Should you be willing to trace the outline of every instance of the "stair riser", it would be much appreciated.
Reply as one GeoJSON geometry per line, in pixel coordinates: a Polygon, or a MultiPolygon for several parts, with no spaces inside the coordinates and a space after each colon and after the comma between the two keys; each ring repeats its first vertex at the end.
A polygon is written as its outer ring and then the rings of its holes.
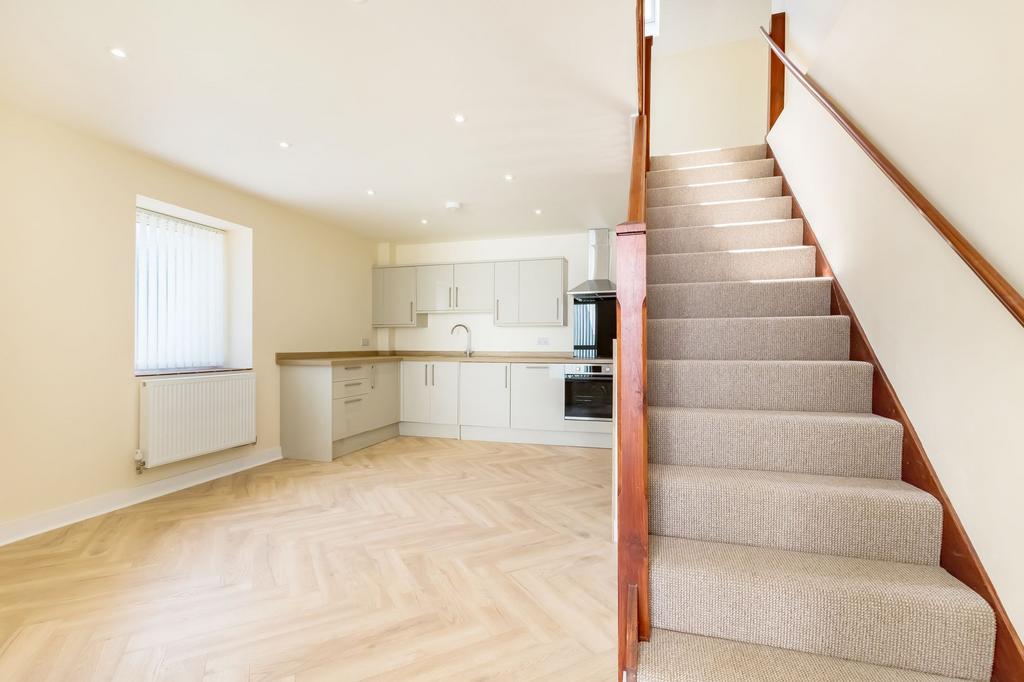
{"type": "Polygon", "coordinates": [[[810,246],[785,249],[655,255],[647,258],[647,282],[653,284],[740,281],[813,277],[815,272],[815,248],[810,246]]]}
{"type": "Polygon", "coordinates": [[[776,176],[746,180],[678,187],[652,189],[647,192],[647,207],[662,207],[718,201],[726,201],[758,198],[777,197],[782,195],[782,176],[776,176]]]}
{"type": "Polygon", "coordinates": [[[671,407],[791,411],[867,413],[871,411],[871,391],[872,367],[864,363],[783,363],[705,362],[652,360],[648,364],[648,395],[650,404],[671,407]]]}
{"type": "Polygon", "coordinates": [[[753,145],[723,149],[715,149],[667,155],[652,156],[650,160],[650,170],[654,171],[730,162],[765,159],[767,152],[767,144],[753,145]]]}
{"type": "Polygon", "coordinates": [[[647,224],[650,229],[717,225],[730,223],[769,220],[788,219],[792,217],[792,197],[773,197],[738,201],[651,208],[647,212],[647,224]]]}
{"type": "Polygon", "coordinates": [[[924,493],[889,494],[877,489],[868,490],[842,487],[817,487],[799,480],[794,482],[782,480],[787,474],[768,475],[766,479],[754,481],[732,477],[711,478],[661,477],[657,465],[652,471],[650,514],[650,531],[656,535],[874,560],[937,566],[941,541],[942,510],[937,501],[924,493]]]}
{"type": "Polygon", "coordinates": [[[745,249],[755,249],[800,246],[803,240],[803,224],[801,219],[786,220],[749,224],[726,225],[711,227],[689,227],[652,230],[648,232],[647,245],[649,255],[691,253],[745,249]]]}
{"type": "Polygon", "coordinates": [[[678,360],[849,360],[849,318],[841,316],[828,317],[707,319],[689,320],[650,320],[648,324],[648,358],[678,360]]]}
{"type": "Polygon", "coordinates": [[[774,174],[774,160],[769,159],[715,165],[709,165],[679,170],[669,170],[653,172],[649,172],[647,176],[647,188],[651,189],[734,180],[769,177],[774,174]]]}
{"type": "Polygon", "coordinates": [[[829,314],[831,303],[831,278],[765,282],[722,282],[678,284],[649,287],[647,293],[649,319],[739,317],[816,316],[829,314]]]}
{"type": "Polygon", "coordinates": [[[839,416],[787,414],[758,412],[684,411],[652,407],[649,413],[649,449],[652,463],[684,466],[713,467],[899,480],[901,475],[902,426],[896,421],[866,418],[843,420],[839,416]]]}
{"type": "Polygon", "coordinates": [[[994,620],[989,612],[949,610],[946,605],[927,594],[899,599],[866,585],[843,591],[840,585],[766,580],[752,565],[741,581],[734,576],[694,570],[681,573],[663,571],[655,560],[651,572],[651,620],[654,627],[769,646],[966,679],[987,680],[989,673],[983,657],[974,652],[975,648],[988,648],[994,640],[994,620]],[[980,645],[962,633],[982,633],[977,639],[988,640],[980,645]]]}

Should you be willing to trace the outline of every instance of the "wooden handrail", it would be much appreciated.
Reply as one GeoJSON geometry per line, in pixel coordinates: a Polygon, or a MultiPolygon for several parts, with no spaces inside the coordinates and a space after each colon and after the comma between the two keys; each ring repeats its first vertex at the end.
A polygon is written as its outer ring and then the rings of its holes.
{"type": "Polygon", "coordinates": [[[1024,298],[971,243],[878,148],[842,111],[839,107],[810,76],[804,75],[767,31],[762,27],[761,32],[772,51],[797,81],[811,94],[867,154],[876,165],[893,183],[900,192],[911,202],[965,263],[1006,308],[1020,324],[1024,325],[1024,298]]]}
{"type": "Polygon", "coordinates": [[[627,223],[646,223],[646,173],[648,161],[646,150],[648,132],[647,117],[642,114],[637,116],[635,121],[630,183],[627,212],[627,223]]]}

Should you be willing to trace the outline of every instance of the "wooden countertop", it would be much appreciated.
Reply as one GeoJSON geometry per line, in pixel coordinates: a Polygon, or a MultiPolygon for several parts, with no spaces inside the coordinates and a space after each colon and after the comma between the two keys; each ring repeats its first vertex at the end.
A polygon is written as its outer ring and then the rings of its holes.
{"type": "Polygon", "coordinates": [[[516,353],[476,352],[469,358],[460,352],[398,351],[382,354],[371,352],[344,351],[340,352],[279,353],[276,359],[277,365],[304,365],[324,366],[364,362],[385,362],[409,360],[441,362],[446,361],[488,363],[544,363],[567,364],[611,364],[615,361],[611,359],[588,359],[574,358],[571,354],[559,353],[516,353]]]}

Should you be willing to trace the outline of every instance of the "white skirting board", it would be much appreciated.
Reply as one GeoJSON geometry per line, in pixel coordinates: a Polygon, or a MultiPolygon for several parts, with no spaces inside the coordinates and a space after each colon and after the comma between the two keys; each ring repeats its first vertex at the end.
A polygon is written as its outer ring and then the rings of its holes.
{"type": "Polygon", "coordinates": [[[399,423],[399,430],[401,436],[460,439],[459,425],[419,423],[417,422],[403,422],[399,423]]]}
{"type": "Polygon", "coordinates": [[[268,463],[282,459],[281,447],[274,447],[220,463],[131,488],[114,491],[24,518],[0,523],[0,546],[120,509],[268,463]]]}
{"type": "Polygon", "coordinates": [[[499,442],[599,448],[612,448],[613,435],[607,433],[589,432],[554,431],[511,429],[484,427],[462,426],[461,431],[461,439],[466,440],[491,441],[499,442]]]}

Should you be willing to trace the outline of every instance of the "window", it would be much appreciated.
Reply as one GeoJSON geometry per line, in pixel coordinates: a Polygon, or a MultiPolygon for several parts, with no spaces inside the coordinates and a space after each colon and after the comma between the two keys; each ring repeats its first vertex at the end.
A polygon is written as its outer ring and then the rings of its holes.
{"type": "Polygon", "coordinates": [[[136,264],[135,297],[136,304],[135,367],[137,372],[225,367],[226,362],[226,313],[227,309],[226,236],[225,231],[138,207],[136,211],[136,264]]]}

